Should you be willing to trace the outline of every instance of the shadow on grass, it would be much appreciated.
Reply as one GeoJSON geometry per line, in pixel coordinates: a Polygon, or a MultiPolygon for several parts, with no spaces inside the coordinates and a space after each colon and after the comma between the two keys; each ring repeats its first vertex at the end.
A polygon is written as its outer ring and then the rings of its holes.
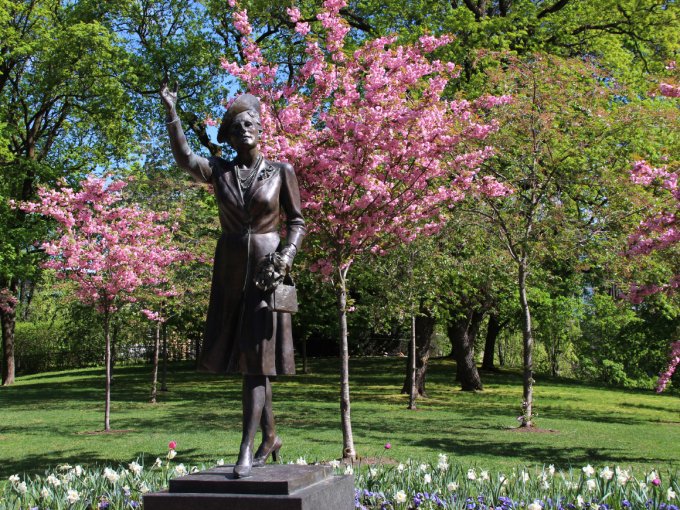
{"type": "MultiPolygon", "coordinates": [[[[597,428],[602,437],[608,433],[626,435],[632,426],[674,427],[658,424],[671,416],[658,417],[670,400],[657,401],[651,391],[622,388],[604,388],[591,383],[537,375],[537,408],[552,428],[571,431],[558,437],[522,437],[500,429],[514,422],[521,397],[522,374],[519,370],[503,369],[482,375],[487,392],[477,393],[461,392],[454,380],[457,366],[448,358],[433,359],[428,370],[428,399],[419,400],[420,413],[405,411],[407,397],[401,394],[405,364],[404,359],[378,358],[350,359],[353,423],[357,444],[384,444],[383,438],[396,438],[404,448],[415,451],[444,452],[461,457],[516,459],[522,463],[541,463],[547,459],[560,464],[655,462],[657,453],[607,440],[595,445],[570,432],[578,428],[597,428]]],[[[116,429],[135,429],[118,448],[138,450],[133,454],[125,454],[125,463],[140,455],[155,461],[156,455],[139,442],[152,442],[151,435],[171,432],[204,433],[233,440],[241,435],[241,378],[239,374],[223,376],[196,372],[194,362],[170,362],[168,373],[169,392],[157,394],[163,406],[149,406],[152,367],[147,364],[115,367],[112,408],[116,429]]],[[[76,437],[78,432],[92,430],[93,416],[103,414],[104,372],[103,368],[20,377],[16,385],[0,388],[0,435],[9,434],[29,444],[34,437],[46,442],[76,437]],[[2,418],[6,411],[13,416],[11,421],[2,418]]],[[[280,377],[273,385],[276,424],[299,443],[323,446],[340,431],[338,359],[312,359],[312,374],[280,377]]],[[[39,453],[1,451],[0,477],[23,471],[39,472],[58,463],[107,463],[116,465],[120,461],[92,448],[90,443],[74,440],[81,448],[56,449],[39,453]]],[[[207,460],[206,450],[188,448],[181,453],[185,465],[207,460]]]]}

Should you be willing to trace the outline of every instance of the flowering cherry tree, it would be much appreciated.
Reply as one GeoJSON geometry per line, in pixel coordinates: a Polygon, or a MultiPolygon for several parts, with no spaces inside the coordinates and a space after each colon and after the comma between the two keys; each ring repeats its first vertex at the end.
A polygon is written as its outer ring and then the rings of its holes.
{"type": "Polygon", "coordinates": [[[246,91],[262,98],[264,132],[262,142],[264,155],[294,165],[300,182],[302,205],[309,227],[310,241],[306,244],[314,259],[310,269],[335,284],[340,332],[341,382],[341,407],[344,456],[355,457],[350,415],[347,327],[347,274],[355,259],[369,253],[383,254],[396,245],[412,242],[416,237],[435,233],[447,219],[446,211],[469,193],[504,195],[509,191],[492,178],[476,179],[477,167],[494,152],[488,147],[475,150],[466,149],[467,141],[482,140],[499,125],[481,121],[478,113],[511,98],[486,96],[474,102],[441,98],[448,81],[458,76],[457,65],[428,60],[425,55],[451,42],[451,37],[423,36],[417,45],[399,46],[396,37],[384,37],[368,41],[351,54],[343,46],[349,27],[339,14],[345,0],[326,0],[317,18],[325,32],[325,39],[309,37],[309,23],[299,21],[300,11],[294,7],[287,11],[306,47],[307,59],[291,81],[283,81],[276,66],[266,62],[253,39],[246,10],[240,10],[232,0],[234,26],[240,32],[247,61],[244,65],[223,61],[223,68],[242,82],[246,91]]]}
{"type": "MultiPolygon", "coordinates": [[[[642,222],[636,232],[629,238],[625,254],[630,257],[648,255],[656,251],[664,250],[677,247],[680,242],[680,216],[677,212],[680,208],[680,189],[678,185],[680,170],[671,170],[668,166],[658,167],[651,166],[644,159],[634,163],[631,170],[631,181],[637,185],[650,185],[654,182],[659,182],[662,188],[666,190],[671,199],[671,205],[669,209],[660,212],[642,222]]],[[[667,282],[659,284],[642,284],[636,283],[632,285],[626,297],[634,304],[640,304],[645,297],[653,294],[664,293],[670,295],[675,294],[680,286],[680,275],[674,275],[667,282]]],[[[668,365],[659,375],[656,387],[657,392],[662,392],[666,387],[677,367],[680,362],[680,340],[671,344],[668,365]]],[[[680,98],[680,87],[672,83],[661,83],[659,90],[662,96],[672,98],[680,98]]],[[[665,68],[670,71],[676,71],[676,64],[674,60],[665,68]]]]}
{"type": "Polygon", "coordinates": [[[189,256],[172,243],[174,226],[167,227],[163,222],[169,219],[169,213],[159,214],[145,210],[138,205],[121,205],[121,190],[128,184],[121,180],[108,183],[106,178],[90,178],[81,182],[82,191],[75,191],[62,185],[55,190],[41,189],[38,193],[40,202],[20,204],[27,213],[37,213],[53,218],[59,225],[55,239],[42,243],[46,253],[51,256],[42,266],[56,270],[58,278],[72,280],[75,285],[75,297],[83,303],[95,306],[96,310],[104,315],[106,351],[106,385],[105,430],[110,430],[110,346],[109,329],[112,316],[127,302],[135,302],[135,292],[144,284],[157,286],[167,280],[167,268],[174,262],[185,259],[189,256]]]}

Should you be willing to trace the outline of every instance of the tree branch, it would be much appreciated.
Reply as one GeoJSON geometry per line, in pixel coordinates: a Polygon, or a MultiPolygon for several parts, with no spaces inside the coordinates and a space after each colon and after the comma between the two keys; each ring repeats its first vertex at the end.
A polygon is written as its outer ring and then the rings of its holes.
{"type": "Polygon", "coordinates": [[[566,6],[569,2],[569,0],[559,0],[551,6],[544,9],[537,15],[537,19],[541,19],[549,15],[549,14],[553,14],[557,12],[566,6]]]}

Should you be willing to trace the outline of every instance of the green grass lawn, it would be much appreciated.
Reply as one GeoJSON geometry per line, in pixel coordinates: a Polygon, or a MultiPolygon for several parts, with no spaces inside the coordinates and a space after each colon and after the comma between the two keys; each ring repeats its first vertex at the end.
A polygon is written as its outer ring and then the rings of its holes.
{"type": "MultiPolygon", "coordinates": [[[[398,460],[435,458],[438,452],[479,467],[506,469],[520,465],[553,463],[562,468],[590,464],[641,468],[664,467],[680,459],[680,400],[677,395],[656,394],[652,391],[604,387],[566,379],[538,376],[534,394],[539,427],[560,433],[520,433],[502,429],[516,426],[521,400],[521,373],[512,369],[482,376],[486,392],[462,393],[454,381],[456,364],[446,359],[431,360],[427,383],[430,398],[418,400],[419,411],[406,411],[407,397],[401,393],[405,360],[392,358],[354,358],[350,360],[353,429],[357,452],[363,456],[383,455],[398,460]],[[382,445],[393,444],[387,453],[382,445]]],[[[89,435],[82,432],[103,429],[104,370],[92,369],[20,377],[14,386],[0,388],[0,478],[22,472],[35,473],[60,463],[126,463],[144,455],[151,462],[167,453],[168,441],[178,441],[176,461],[191,464],[218,458],[234,463],[241,434],[240,377],[197,373],[190,362],[169,364],[168,393],[160,393],[158,405],[149,405],[151,366],[117,367],[113,389],[111,423],[113,429],[135,429],[123,434],[89,435]]],[[[277,431],[285,443],[281,452],[287,462],[303,455],[309,462],[340,457],[342,441],[339,417],[339,394],[338,359],[310,360],[311,374],[281,377],[273,386],[277,431]]]]}

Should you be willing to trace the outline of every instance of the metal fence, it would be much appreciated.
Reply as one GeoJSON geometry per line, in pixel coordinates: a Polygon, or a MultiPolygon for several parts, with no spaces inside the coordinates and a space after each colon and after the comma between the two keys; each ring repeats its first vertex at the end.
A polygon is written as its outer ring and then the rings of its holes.
{"type": "MultiPolygon", "coordinates": [[[[26,375],[52,371],[59,371],[73,369],[105,366],[105,348],[98,349],[60,350],[31,353],[15,353],[15,368],[17,375],[26,375]]],[[[154,355],[154,344],[137,344],[133,345],[121,346],[114,350],[113,355],[115,366],[137,364],[152,363],[154,355]]],[[[195,343],[174,343],[168,345],[168,361],[196,360],[195,343]]],[[[162,347],[158,358],[162,360],[162,347]]]]}

